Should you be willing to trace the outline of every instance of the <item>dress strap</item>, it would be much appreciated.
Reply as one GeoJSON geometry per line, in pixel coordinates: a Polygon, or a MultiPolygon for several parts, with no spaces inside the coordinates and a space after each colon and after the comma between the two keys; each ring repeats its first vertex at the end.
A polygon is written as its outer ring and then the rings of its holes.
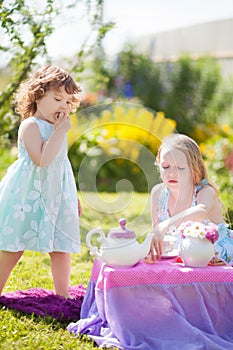
{"type": "Polygon", "coordinates": [[[202,179],[200,183],[196,185],[193,197],[192,205],[191,205],[192,207],[197,205],[197,195],[200,190],[206,185],[208,185],[208,180],[206,179],[202,179]]]}
{"type": "Polygon", "coordinates": [[[196,193],[198,193],[204,186],[209,184],[208,180],[204,178],[205,179],[202,179],[200,183],[196,186],[196,193]]]}
{"type": "MultiPolygon", "coordinates": [[[[163,187],[160,192],[159,199],[158,198],[159,204],[158,202],[159,210],[159,217],[158,215],[159,222],[160,222],[164,221],[170,217],[168,208],[168,204],[170,192],[168,188],[164,187],[163,187]]],[[[199,191],[204,187],[202,186],[208,185],[208,180],[206,179],[202,179],[202,181],[197,185],[196,185],[195,189],[191,206],[192,207],[197,205],[197,195],[199,191]]]]}

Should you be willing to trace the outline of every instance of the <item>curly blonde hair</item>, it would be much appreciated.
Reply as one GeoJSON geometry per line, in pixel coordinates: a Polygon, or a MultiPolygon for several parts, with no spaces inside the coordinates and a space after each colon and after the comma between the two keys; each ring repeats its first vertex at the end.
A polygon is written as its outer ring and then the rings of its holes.
{"type": "Polygon", "coordinates": [[[81,97],[80,99],[81,88],[79,84],[74,81],[70,74],[69,74],[62,69],[56,66],[48,65],[43,67],[37,71],[27,80],[21,84],[18,90],[15,94],[16,112],[21,116],[22,120],[34,115],[37,109],[37,102],[45,95],[48,90],[59,90],[62,86],[67,93],[72,95],[72,112],[75,112],[80,104],[81,97]]]}

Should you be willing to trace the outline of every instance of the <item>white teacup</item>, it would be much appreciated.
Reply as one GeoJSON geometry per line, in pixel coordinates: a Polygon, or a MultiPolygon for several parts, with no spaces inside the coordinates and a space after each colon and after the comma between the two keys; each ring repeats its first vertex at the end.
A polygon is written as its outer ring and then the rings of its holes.
{"type": "Polygon", "coordinates": [[[177,248],[176,250],[176,245],[177,237],[170,235],[165,235],[164,240],[163,238],[162,249],[162,256],[174,256],[178,255],[177,248]]]}

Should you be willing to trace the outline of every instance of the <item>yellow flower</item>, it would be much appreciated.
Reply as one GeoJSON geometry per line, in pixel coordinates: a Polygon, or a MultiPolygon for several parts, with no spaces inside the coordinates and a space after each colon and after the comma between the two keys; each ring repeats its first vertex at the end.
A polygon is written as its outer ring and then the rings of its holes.
{"type": "Polygon", "coordinates": [[[222,126],[222,130],[227,134],[228,134],[232,133],[232,130],[230,126],[226,124],[223,124],[222,126]]]}

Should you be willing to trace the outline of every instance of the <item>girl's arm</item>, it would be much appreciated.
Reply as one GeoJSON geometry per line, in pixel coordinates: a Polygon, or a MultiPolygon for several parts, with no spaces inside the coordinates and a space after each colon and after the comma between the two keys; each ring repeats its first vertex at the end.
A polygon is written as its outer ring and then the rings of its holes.
{"type": "Polygon", "coordinates": [[[55,126],[54,131],[48,140],[44,142],[41,137],[38,127],[32,119],[29,118],[22,122],[20,129],[20,136],[23,143],[31,159],[36,165],[41,167],[45,167],[54,160],[60,149],[64,140],[66,134],[70,127],[70,123],[69,118],[66,118],[57,122],[55,126]]]}
{"type": "Polygon", "coordinates": [[[156,227],[159,221],[158,218],[159,207],[158,209],[159,201],[159,196],[162,189],[164,185],[162,184],[156,184],[152,189],[150,199],[151,216],[152,222],[152,228],[156,227]]]}
{"type": "MultiPolygon", "coordinates": [[[[158,210],[159,196],[163,185],[161,184],[154,186],[151,193],[151,206],[152,228],[154,233],[154,237],[152,241],[150,252],[153,261],[155,257],[154,250],[156,251],[158,258],[160,258],[162,253],[162,245],[163,239],[166,233],[170,230],[174,228],[179,226],[183,222],[188,220],[197,221],[202,221],[206,219],[211,219],[211,214],[216,204],[217,199],[215,190],[210,186],[205,186],[198,194],[197,201],[198,205],[189,208],[179,213],[160,223],[158,219],[158,210]]],[[[217,216],[215,219],[221,221],[217,216]]]]}
{"type": "Polygon", "coordinates": [[[223,214],[224,210],[224,206],[220,200],[219,196],[215,189],[211,186],[210,185],[206,185],[198,192],[197,197],[197,203],[199,204],[203,204],[207,213],[207,218],[212,222],[216,224],[217,224],[224,221],[223,214]]]}
{"type": "Polygon", "coordinates": [[[206,205],[200,204],[197,205],[189,208],[179,213],[160,223],[157,226],[153,227],[154,237],[152,241],[151,246],[150,253],[153,260],[155,259],[154,248],[155,250],[158,258],[160,258],[162,254],[162,245],[163,239],[165,235],[169,230],[179,226],[182,222],[189,220],[196,221],[202,221],[208,218],[207,212],[205,206],[206,205]]]}

